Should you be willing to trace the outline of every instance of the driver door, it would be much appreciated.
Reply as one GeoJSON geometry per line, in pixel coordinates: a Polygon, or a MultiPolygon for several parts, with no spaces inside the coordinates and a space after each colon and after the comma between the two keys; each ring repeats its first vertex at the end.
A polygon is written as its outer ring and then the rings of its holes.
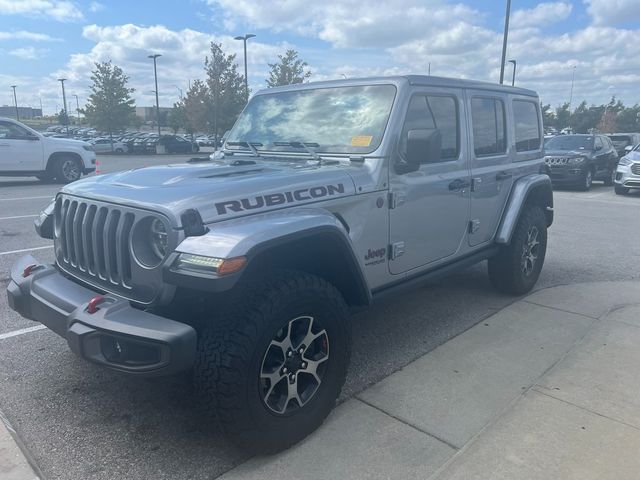
{"type": "Polygon", "coordinates": [[[0,121],[0,171],[39,171],[44,169],[43,149],[42,142],[40,138],[21,126],[11,122],[0,121]]]}
{"type": "Polygon", "coordinates": [[[459,120],[466,118],[464,111],[465,107],[462,89],[434,88],[416,90],[409,102],[397,153],[390,166],[390,182],[392,202],[390,212],[391,259],[389,263],[390,274],[402,274],[454,256],[460,249],[466,236],[470,204],[470,172],[468,160],[465,122],[459,120]],[[437,130],[441,137],[440,154],[436,161],[421,164],[417,170],[406,173],[399,172],[394,167],[405,160],[407,131],[421,129],[437,130]]]}

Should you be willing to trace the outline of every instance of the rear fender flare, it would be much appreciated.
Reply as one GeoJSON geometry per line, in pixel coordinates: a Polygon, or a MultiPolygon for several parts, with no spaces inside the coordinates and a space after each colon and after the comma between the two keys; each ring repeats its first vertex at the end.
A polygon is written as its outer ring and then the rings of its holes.
{"type": "Polygon", "coordinates": [[[499,226],[496,235],[496,243],[501,244],[509,244],[523,209],[528,205],[533,204],[540,206],[543,210],[547,219],[547,226],[551,226],[553,219],[553,195],[551,181],[548,175],[544,174],[531,174],[518,179],[513,186],[508,200],[499,226]]]}

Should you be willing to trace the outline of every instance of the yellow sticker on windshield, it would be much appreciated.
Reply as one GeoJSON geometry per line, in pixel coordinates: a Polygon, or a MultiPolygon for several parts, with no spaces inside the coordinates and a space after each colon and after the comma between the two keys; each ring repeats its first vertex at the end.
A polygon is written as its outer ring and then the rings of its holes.
{"type": "Polygon", "coordinates": [[[351,138],[351,146],[360,147],[368,147],[371,143],[373,138],[374,137],[365,135],[361,135],[359,136],[355,136],[351,138]]]}

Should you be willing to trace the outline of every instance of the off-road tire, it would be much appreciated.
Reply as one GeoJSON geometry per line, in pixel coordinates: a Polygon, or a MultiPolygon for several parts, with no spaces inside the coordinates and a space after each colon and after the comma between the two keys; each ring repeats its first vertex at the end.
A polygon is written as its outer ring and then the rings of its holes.
{"type": "Polygon", "coordinates": [[[628,194],[630,189],[627,187],[625,187],[622,185],[615,184],[614,189],[616,194],[619,195],[626,195],[628,194]]]}
{"type": "Polygon", "coordinates": [[[538,206],[529,206],[521,215],[509,245],[502,247],[499,253],[488,260],[488,270],[490,281],[498,291],[511,295],[522,295],[530,291],[537,281],[545,259],[547,240],[547,221],[543,210],[538,206]],[[530,273],[526,274],[523,270],[523,258],[528,241],[529,234],[532,228],[537,229],[539,242],[536,259],[530,273]]]}
{"type": "Polygon", "coordinates": [[[194,370],[195,389],[206,413],[216,419],[230,439],[242,449],[254,454],[276,453],[298,442],[320,426],[333,407],[344,383],[350,358],[351,332],[349,312],[342,296],[335,287],[317,276],[295,271],[279,271],[261,280],[245,286],[241,295],[228,307],[225,320],[216,322],[202,329],[199,336],[198,353],[194,370]],[[329,353],[322,381],[308,402],[293,412],[278,415],[270,410],[265,403],[260,379],[265,354],[279,331],[293,319],[306,315],[311,316],[321,323],[327,334],[329,353]]]}
{"type": "Polygon", "coordinates": [[[63,157],[55,160],[53,167],[53,173],[57,183],[67,184],[75,181],[81,178],[82,174],[82,167],[79,161],[72,157],[63,157]]]}

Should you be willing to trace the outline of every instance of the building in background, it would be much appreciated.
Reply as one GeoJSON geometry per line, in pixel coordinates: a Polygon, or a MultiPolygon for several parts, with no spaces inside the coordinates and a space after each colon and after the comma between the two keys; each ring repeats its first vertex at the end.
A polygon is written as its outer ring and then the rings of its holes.
{"type": "MultiPolygon", "coordinates": [[[[135,115],[141,119],[145,122],[156,122],[156,106],[151,106],[149,107],[135,107],[135,115]]],[[[162,116],[167,114],[172,109],[167,107],[160,107],[161,120],[162,120],[162,116]]]]}
{"type": "MultiPolygon", "coordinates": [[[[42,111],[40,108],[22,107],[18,107],[18,111],[20,120],[26,120],[35,118],[42,117],[42,111]]],[[[15,118],[16,111],[14,106],[2,105],[4,106],[0,106],[0,116],[3,117],[15,118]]]]}

